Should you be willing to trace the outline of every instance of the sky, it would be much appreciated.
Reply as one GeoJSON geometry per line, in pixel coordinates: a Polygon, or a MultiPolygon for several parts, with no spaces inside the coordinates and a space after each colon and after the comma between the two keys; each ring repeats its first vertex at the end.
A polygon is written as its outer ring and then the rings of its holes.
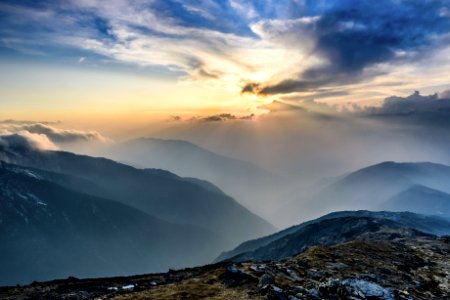
{"type": "Polygon", "coordinates": [[[333,105],[344,106],[353,103],[364,106],[379,105],[389,96],[405,97],[417,89],[425,94],[442,93],[450,89],[450,3],[446,0],[381,0],[377,1],[345,0],[196,0],[134,0],[84,0],[16,1],[1,0],[0,6],[0,118],[9,119],[63,121],[82,127],[86,124],[125,122],[143,123],[155,119],[163,120],[171,116],[203,116],[227,113],[243,116],[268,112],[260,107],[276,101],[295,103],[313,99],[333,105]]]}

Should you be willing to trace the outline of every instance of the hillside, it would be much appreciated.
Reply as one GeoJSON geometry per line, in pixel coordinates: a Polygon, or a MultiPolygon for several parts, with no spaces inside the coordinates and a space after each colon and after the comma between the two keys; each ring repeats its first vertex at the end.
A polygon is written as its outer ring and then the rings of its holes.
{"type": "MultiPolygon", "coordinates": [[[[382,204],[399,194],[417,185],[445,192],[450,194],[450,167],[445,165],[430,163],[408,163],[385,162],[370,166],[340,177],[330,183],[314,189],[310,192],[301,193],[297,192],[297,197],[281,207],[277,213],[287,226],[294,224],[303,219],[314,218],[333,211],[348,210],[378,210],[383,209],[382,204]]],[[[420,208],[427,202],[426,198],[416,198],[415,204],[419,207],[413,207],[411,203],[402,207],[401,211],[421,212],[420,208]]]]}
{"type": "Polygon", "coordinates": [[[141,170],[108,159],[79,155],[73,153],[57,151],[40,151],[32,148],[27,145],[20,144],[7,147],[0,144],[0,158],[13,163],[70,176],[81,179],[72,187],[73,181],[66,181],[62,184],[69,188],[80,189],[81,182],[89,181],[89,193],[95,196],[111,199],[132,207],[171,223],[190,224],[204,228],[217,234],[222,241],[222,247],[229,247],[245,240],[273,232],[275,228],[267,222],[249,211],[230,197],[221,192],[189,179],[185,179],[169,172],[156,169],[141,170]]]}
{"type": "Polygon", "coordinates": [[[22,283],[28,283],[35,280],[45,280],[70,276],[89,277],[127,275],[158,271],[201,264],[207,262],[208,258],[220,249],[221,241],[215,234],[197,226],[173,224],[156,218],[118,202],[89,195],[66,188],[45,178],[49,173],[42,174],[34,170],[0,162],[0,266],[0,285],[22,283]]]}
{"type": "Polygon", "coordinates": [[[380,205],[380,209],[383,209],[393,211],[404,211],[406,210],[418,213],[433,215],[440,215],[444,217],[450,217],[450,194],[442,192],[438,190],[432,189],[422,185],[414,185],[414,186],[396,195],[380,205]]]}
{"type": "Polygon", "coordinates": [[[308,248],[305,252],[281,261],[253,262],[230,264],[223,263],[166,273],[127,277],[86,280],[71,279],[39,283],[22,287],[0,288],[0,298],[8,300],[31,297],[35,299],[65,299],[77,297],[81,299],[159,299],[163,300],[182,299],[340,299],[366,299],[379,300],[402,299],[446,299],[450,292],[449,282],[450,266],[450,241],[448,237],[437,239],[430,237],[407,239],[401,237],[392,241],[353,241],[332,246],[321,246],[308,248]]]}
{"type": "Polygon", "coordinates": [[[269,186],[276,186],[280,180],[277,176],[249,162],[236,159],[221,155],[184,140],[172,140],[152,138],[139,138],[110,146],[103,151],[102,154],[115,160],[129,164],[139,168],[158,168],[170,171],[184,177],[193,177],[207,180],[218,186],[228,194],[237,199],[244,205],[257,213],[262,213],[264,204],[266,200],[263,193],[258,193],[259,190],[269,186]],[[257,193],[259,201],[253,201],[257,193]]]}
{"type": "Polygon", "coordinates": [[[265,259],[268,254],[272,258],[277,258],[301,251],[304,247],[323,244],[336,244],[348,240],[358,239],[360,234],[379,231],[383,228],[391,228],[395,231],[404,228],[411,228],[425,233],[437,235],[450,235],[450,221],[443,218],[431,216],[427,216],[406,212],[388,212],[384,211],[380,212],[362,211],[343,211],[331,213],[316,219],[296,225],[268,236],[248,241],[245,242],[230,251],[223,252],[215,261],[219,261],[237,258],[238,260],[255,259],[265,259]]]}

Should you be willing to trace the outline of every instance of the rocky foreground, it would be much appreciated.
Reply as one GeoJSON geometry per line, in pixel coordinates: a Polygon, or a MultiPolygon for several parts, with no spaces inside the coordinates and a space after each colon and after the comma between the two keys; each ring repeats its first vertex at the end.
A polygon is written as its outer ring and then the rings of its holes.
{"type": "Polygon", "coordinates": [[[414,299],[450,299],[450,236],[437,238],[431,237],[422,237],[411,239],[402,238],[391,241],[353,241],[332,246],[311,247],[298,255],[279,261],[231,263],[223,263],[165,273],[138,276],[80,280],[75,278],[65,280],[37,283],[21,287],[0,288],[0,299],[232,299],[414,299]]]}

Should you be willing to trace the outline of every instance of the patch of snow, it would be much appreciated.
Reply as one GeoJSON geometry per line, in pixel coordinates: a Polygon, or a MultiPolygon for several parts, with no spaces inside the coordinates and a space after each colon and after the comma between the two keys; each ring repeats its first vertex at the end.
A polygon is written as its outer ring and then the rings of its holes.
{"type": "Polygon", "coordinates": [[[36,179],[40,179],[42,178],[31,171],[29,170],[23,170],[23,173],[28,176],[31,177],[32,177],[36,179]]]}
{"type": "Polygon", "coordinates": [[[278,292],[282,292],[283,290],[282,289],[278,287],[273,285],[272,288],[273,291],[278,292]]]}
{"type": "Polygon", "coordinates": [[[47,204],[45,202],[41,201],[41,199],[35,195],[30,193],[28,193],[28,197],[32,199],[36,202],[36,204],[40,205],[47,206],[47,204]]]}
{"type": "Polygon", "coordinates": [[[342,282],[343,284],[348,285],[354,289],[358,294],[360,293],[364,295],[366,297],[378,297],[382,299],[389,300],[394,300],[394,298],[390,290],[387,289],[375,283],[364,280],[358,279],[347,279],[342,282]]]}
{"type": "Polygon", "coordinates": [[[250,266],[250,269],[256,272],[264,271],[266,269],[266,265],[265,264],[261,264],[259,265],[254,265],[250,266]]]}
{"type": "Polygon", "coordinates": [[[128,285],[122,286],[122,290],[132,290],[136,287],[135,286],[134,284],[130,284],[128,285]]]}
{"type": "Polygon", "coordinates": [[[22,174],[27,176],[30,177],[37,179],[43,179],[40,176],[33,172],[27,169],[17,168],[13,168],[10,170],[18,174],[22,174]]]}

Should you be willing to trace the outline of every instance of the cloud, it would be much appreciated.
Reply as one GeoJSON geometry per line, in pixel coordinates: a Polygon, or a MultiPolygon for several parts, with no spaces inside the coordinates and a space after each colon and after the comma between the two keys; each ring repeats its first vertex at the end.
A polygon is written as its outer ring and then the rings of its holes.
{"type": "Polygon", "coordinates": [[[450,98],[440,98],[443,96],[448,96],[446,92],[442,93],[440,97],[436,94],[423,96],[417,91],[406,97],[393,96],[386,98],[380,107],[369,107],[361,109],[362,113],[373,115],[404,115],[432,114],[450,115],[450,98]]]}
{"type": "Polygon", "coordinates": [[[207,122],[215,122],[233,120],[250,120],[252,119],[254,115],[253,114],[242,116],[238,116],[228,113],[221,113],[223,114],[218,114],[205,117],[202,117],[197,119],[198,121],[207,122]]]}
{"type": "Polygon", "coordinates": [[[177,115],[173,116],[170,116],[167,120],[167,122],[180,122],[184,121],[191,122],[217,122],[232,121],[247,120],[251,120],[253,119],[255,115],[254,114],[244,115],[236,115],[229,113],[220,113],[222,114],[217,114],[206,116],[201,116],[191,117],[187,119],[183,119],[182,117],[177,115]]]}
{"type": "Polygon", "coordinates": [[[109,141],[109,140],[96,131],[83,131],[68,129],[61,129],[54,126],[60,124],[60,122],[44,122],[36,123],[32,121],[18,120],[5,120],[0,122],[0,134],[7,135],[14,134],[18,134],[30,139],[43,146],[48,146],[48,148],[57,148],[57,145],[62,146],[66,144],[71,144],[83,142],[92,142],[105,143],[109,141]],[[48,124],[54,125],[52,127],[48,124]]]}
{"type": "MultiPolygon", "coordinates": [[[[383,0],[375,2],[367,1],[350,0],[329,2],[330,8],[324,11],[320,17],[309,23],[303,23],[301,28],[293,27],[291,33],[281,32],[285,37],[284,42],[292,46],[292,35],[298,34],[297,39],[303,42],[305,35],[313,45],[311,54],[321,58],[322,62],[307,68],[299,67],[296,76],[273,83],[255,82],[246,83],[241,92],[251,92],[265,95],[313,90],[325,86],[344,85],[371,79],[376,76],[384,73],[373,69],[379,65],[393,62],[398,63],[415,60],[419,60],[430,55],[430,52],[448,42],[446,35],[450,28],[450,19],[442,14],[443,9],[448,9],[450,3],[442,1],[405,1],[383,0]]],[[[265,26],[269,28],[274,25],[270,23],[265,26]]],[[[265,31],[277,31],[273,28],[265,31]]]]}
{"type": "Polygon", "coordinates": [[[364,88],[354,84],[372,82],[373,88],[386,89],[388,82],[373,82],[380,74],[395,76],[403,72],[422,74],[423,68],[428,68],[423,84],[438,81],[440,72],[450,68],[445,49],[449,44],[450,21],[448,14],[450,3],[445,0],[417,1],[395,0],[366,1],[354,0],[334,1],[292,0],[268,1],[216,0],[177,0],[131,1],[71,0],[59,5],[51,1],[42,1],[34,6],[28,2],[6,1],[0,5],[0,45],[10,48],[37,51],[50,55],[73,54],[74,61],[100,65],[113,62],[134,65],[157,72],[164,72],[186,83],[200,83],[205,86],[235,92],[269,95],[307,92],[314,92],[325,87],[349,87],[347,92],[358,91],[364,93],[364,88]],[[429,69],[438,62],[437,70],[429,69]],[[58,51],[69,48],[78,51],[58,51]],[[442,55],[436,55],[436,51],[443,51],[442,55]],[[402,69],[407,64],[408,70],[402,69]]]}
{"type": "Polygon", "coordinates": [[[70,143],[84,141],[93,141],[104,142],[108,140],[97,132],[93,131],[87,132],[83,131],[73,130],[60,129],[43,124],[34,124],[26,125],[22,126],[22,129],[32,133],[45,135],[51,140],[56,143],[70,143]]]}
{"type": "Polygon", "coordinates": [[[26,131],[22,131],[17,133],[4,135],[0,135],[0,147],[2,147],[11,150],[34,149],[43,150],[56,150],[59,148],[55,144],[50,141],[45,135],[41,134],[36,134],[30,133],[26,131]]]}
{"type": "Polygon", "coordinates": [[[63,123],[60,121],[37,121],[39,122],[28,120],[20,120],[8,119],[6,120],[0,120],[0,124],[8,124],[17,125],[30,124],[37,123],[47,125],[57,125],[63,123]]]}

